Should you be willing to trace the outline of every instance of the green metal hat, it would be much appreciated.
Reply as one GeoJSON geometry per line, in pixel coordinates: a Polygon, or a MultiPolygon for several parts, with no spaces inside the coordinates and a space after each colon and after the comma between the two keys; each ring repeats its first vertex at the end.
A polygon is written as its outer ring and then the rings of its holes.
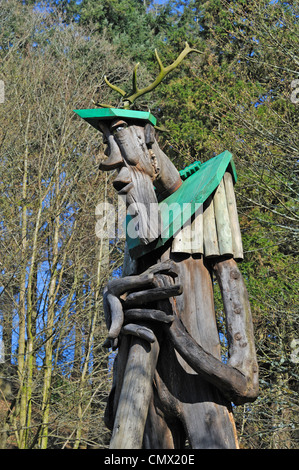
{"type": "Polygon", "coordinates": [[[117,118],[121,118],[133,120],[141,120],[150,123],[155,127],[157,119],[149,112],[140,111],[123,109],[113,108],[103,108],[101,109],[87,109],[75,110],[73,111],[95,128],[99,131],[99,121],[103,121],[112,120],[117,118]]]}

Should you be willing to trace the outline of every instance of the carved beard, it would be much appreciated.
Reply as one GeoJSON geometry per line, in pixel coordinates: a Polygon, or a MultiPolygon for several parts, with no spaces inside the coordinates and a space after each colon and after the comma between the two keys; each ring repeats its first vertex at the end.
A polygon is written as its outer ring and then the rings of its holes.
{"type": "Polygon", "coordinates": [[[160,233],[160,220],[157,197],[155,193],[151,177],[133,166],[127,166],[132,182],[132,186],[126,195],[126,203],[128,212],[132,217],[127,226],[127,231],[130,238],[134,238],[138,237],[143,244],[148,244],[157,239],[160,233]]]}

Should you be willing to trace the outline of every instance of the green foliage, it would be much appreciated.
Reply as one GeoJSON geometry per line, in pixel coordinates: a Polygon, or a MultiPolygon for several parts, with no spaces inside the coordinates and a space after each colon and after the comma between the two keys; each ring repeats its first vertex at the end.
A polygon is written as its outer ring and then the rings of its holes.
{"type": "Polygon", "coordinates": [[[79,5],[74,1],[67,3],[65,7],[68,13],[70,19],[75,18],[82,25],[87,26],[91,26],[97,33],[106,37],[117,47],[120,53],[124,53],[134,61],[147,61],[151,56],[155,47],[163,38],[163,29],[165,18],[164,8],[163,13],[157,16],[150,8],[149,2],[145,2],[141,0],[83,0],[79,5]]]}

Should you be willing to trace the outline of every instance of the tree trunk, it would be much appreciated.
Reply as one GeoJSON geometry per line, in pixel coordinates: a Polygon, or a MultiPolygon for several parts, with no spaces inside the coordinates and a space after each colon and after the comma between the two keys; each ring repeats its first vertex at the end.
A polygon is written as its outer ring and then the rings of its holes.
{"type": "Polygon", "coordinates": [[[23,201],[22,212],[21,251],[22,267],[20,284],[19,307],[19,331],[18,354],[18,372],[20,385],[19,392],[20,400],[17,401],[15,417],[19,415],[20,431],[17,433],[18,447],[22,449],[25,444],[24,440],[26,421],[26,409],[27,405],[26,401],[25,378],[25,353],[26,347],[25,343],[26,331],[26,298],[27,254],[27,205],[26,201],[27,197],[28,171],[28,135],[30,120],[30,111],[29,111],[25,136],[25,152],[24,159],[23,182],[22,195],[23,201]]]}
{"type": "Polygon", "coordinates": [[[58,250],[60,223],[59,219],[60,217],[60,207],[59,203],[60,187],[60,163],[58,158],[56,166],[55,185],[55,201],[54,208],[55,212],[54,217],[54,227],[52,248],[53,252],[51,271],[51,276],[49,288],[48,312],[45,333],[46,340],[45,347],[44,370],[44,378],[42,402],[42,421],[40,439],[40,449],[47,449],[48,437],[48,428],[50,408],[51,390],[52,368],[53,338],[53,332],[55,312],[55,299],[57,276],[57,268],[59,249],[58,250]]]}

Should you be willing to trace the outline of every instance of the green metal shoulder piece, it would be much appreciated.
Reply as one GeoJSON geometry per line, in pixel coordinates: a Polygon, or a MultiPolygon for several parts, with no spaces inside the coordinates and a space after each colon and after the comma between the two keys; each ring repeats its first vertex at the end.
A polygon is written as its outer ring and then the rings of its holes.
{"type": "MultiPolygon", "coordinates": [[[[234,183],[238,180],[231,152],[225,151],[223,153],[201,164],[198,170],[185,179],[177,191],[159,203],[159,208],[162,224],[161,234],[158,239],[148,245],[142,245],[138,238],[132,239],[127,236],[127,242],[130,253],[133,258],[138,258],[147,253],[164,245],[171,237],[175,235],[178,231],[213,192],[217,187],[222,179],[226,170],[230,171],[233,177],[234,183]]],[[[128,215],[127,222],[132,218],[128,215]]]]}
{"type": "Polygon", "coordinates": [[[200,169],[201,163],[200,161],[196,161],[192,163],[187,167],[182,170],[179,171],[181,178],[183,181],[200,169]]]}
{"type": "Polygon", "coordinates": [[[104,121],[111,120],[117,118],[122,118],[132,120],[140,120],[151,123],[154,127],[156,124],[156,118],[149,112],[130,110],[115,108],[103,108],[101,109],[85,109],[75,110],[73,111],[86,121],[96,129],[99,130],[99,121],[104,121]]]}

